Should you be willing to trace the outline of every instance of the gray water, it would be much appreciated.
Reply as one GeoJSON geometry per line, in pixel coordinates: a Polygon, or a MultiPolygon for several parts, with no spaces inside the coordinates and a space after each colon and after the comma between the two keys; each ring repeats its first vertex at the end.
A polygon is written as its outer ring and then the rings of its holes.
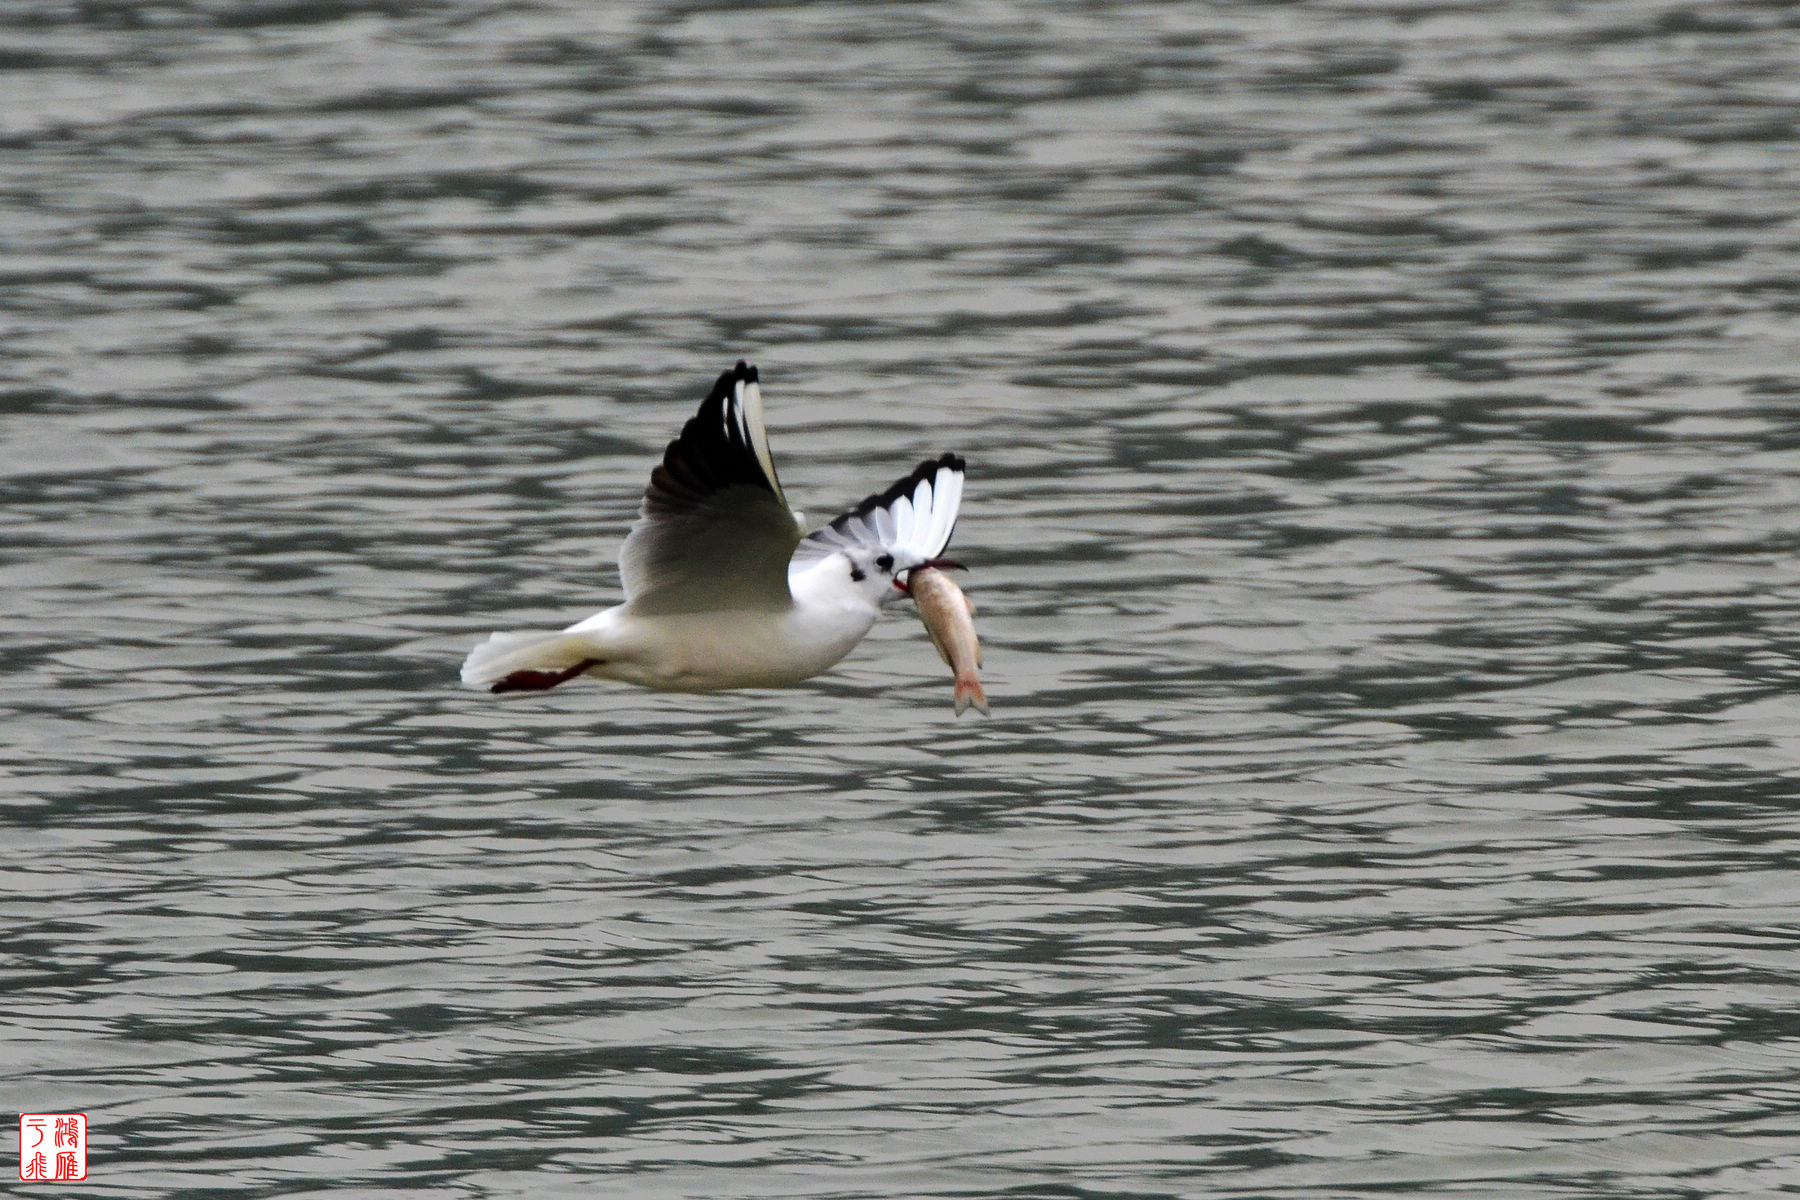
{"type": "Polygon", "coordinates": [[[1800,1192],[1800,27],[1800,8],[1761,2],[687,5],[267,0],[45,3],[0,21],[0,830],[0,1088],[7,1110],[89,1113],[90,1181],[44,1195],[587,1197],[1709,1197],[1800,1192]],[[693,698],[587,684],[505,702],[456,687],[460,657],[488,630],[572,621],[617,598],[613,557],[654,459],[722,367],[757,361],[788,493],[819,521],[942,449],[972,464],[956,549],[980,612],[993,719],[953,718],[946,671],[900,609],[837,672],[796,690],[693,698]]]}

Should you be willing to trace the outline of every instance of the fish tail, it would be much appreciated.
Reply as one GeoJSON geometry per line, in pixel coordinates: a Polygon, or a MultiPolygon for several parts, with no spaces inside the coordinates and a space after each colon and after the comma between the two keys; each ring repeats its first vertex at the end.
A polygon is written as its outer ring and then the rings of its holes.
{"type": "Polygon", "coordinates": [[[960,716],[971,703],[985,716],[990,715],[988,702],[982,683],[973,671],[963,671],[956,674],[954,686],[954,698],[956,715],[960,716]]]}

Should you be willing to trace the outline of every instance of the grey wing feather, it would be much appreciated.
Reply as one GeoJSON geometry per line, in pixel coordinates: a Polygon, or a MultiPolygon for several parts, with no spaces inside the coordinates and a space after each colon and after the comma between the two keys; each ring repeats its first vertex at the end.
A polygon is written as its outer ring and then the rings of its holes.
{"type": "Polygon", "coordinates": [[[634,610],[646,613],[700,612],[742,608],[783,609],[791,603],[786,569],[802,533],[781,489],[767,445],[756,368],[743,362],[721,375],[695,415],[667,449],[646,490],[640,515],[620,551],[620,569],[627,602],[634,610]]]}

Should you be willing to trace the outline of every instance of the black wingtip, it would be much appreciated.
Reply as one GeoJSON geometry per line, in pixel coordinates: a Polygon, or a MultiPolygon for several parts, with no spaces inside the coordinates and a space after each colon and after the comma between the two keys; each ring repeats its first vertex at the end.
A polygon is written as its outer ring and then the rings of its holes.
{"type": "Polygon", "coordinates": [[[883,491],[867,497],[851,511],[856,515],[861,516],[876,508],[886,508],[903,496],[911,496],[922,481],[934,478],[940,469],[948,468],[958,473],[965,473],[965,460],[959,455],[952,452],[946,452],[935,458],[929,458],[922,461],[907,475],[896,481],[883,491]]]}
{"type": "Polygon", "coordinates": [[[667,445],[661,464],[653,469],[644,504],[644,513],[679,511],[692,506],[706,496],[732,486],[750,486],[774,493],[779,485],[766,477],[740,423],[725,418],[729,405],[733,405],[739,385],[758,382],[757,369],[741,359],[718,377],[694,416],[685,423],[679,435],[667,445]]]}
{"type": "MultiPolygon", "coordinates": [[[[865,549],[880,548],[884,543],[884,537],[869,517],[874,511],[892,508],[901,497],[914,498],[923,482],[936,481],[938,474],[947,470],[961,478],[966,472],[965,459],[953,452],[947,452],[924,460],[910,472],[883,490],[866,497],[850,510],[839,515],[805,539],[796,555],[809,558],[860,547],[865,549]]],[[[941,553],[955,534],[954,516],[939,545],[925,548],[933,555],[941,553]]]]}
{"type": "Polygon", "coordinates": [[[852,517],[861,518],[877,508],[887,508],[902,496],[911,496],[922,481],[934,478],[940,469],[948,468],[960,474],[965,472],[965,459],[953,452],[946,452],[935,458],[925,459],[907,475],[897,480],[883,491],[869,495],[848,512],[839,516],[830,524],[840,529],[852,517]]]}
{"type": "Polygon", "coordinates": [[[740,358],[733,367],[723,372],[716,380],[707,397],[707,402],[721,402],[727,397],[733,394],[735,387],[740,383],[759,383],[757,367],[740,358]]]}

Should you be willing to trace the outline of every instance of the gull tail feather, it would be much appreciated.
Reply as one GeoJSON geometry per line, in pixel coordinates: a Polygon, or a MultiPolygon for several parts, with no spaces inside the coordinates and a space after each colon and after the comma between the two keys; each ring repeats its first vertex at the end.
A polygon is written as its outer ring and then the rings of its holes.
{"type": "Polygon", "coordinates": [[[589,636],[564,632],[516,631],[495,633],[469,653],[461,669],[461,680],[466,686],[497,692],[520,690],[545,690],[578,674],[601,661],[600,651],[589,636]]]}

